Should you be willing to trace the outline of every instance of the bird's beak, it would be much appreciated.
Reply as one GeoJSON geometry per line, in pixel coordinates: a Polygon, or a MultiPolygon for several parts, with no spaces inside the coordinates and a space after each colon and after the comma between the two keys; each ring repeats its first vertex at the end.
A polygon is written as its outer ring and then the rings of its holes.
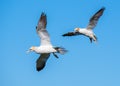
{"type": "Polygon", "coordinates": [[[33,50],[30,49],[26,51],[27,54],[31,52],[33,50]]]}

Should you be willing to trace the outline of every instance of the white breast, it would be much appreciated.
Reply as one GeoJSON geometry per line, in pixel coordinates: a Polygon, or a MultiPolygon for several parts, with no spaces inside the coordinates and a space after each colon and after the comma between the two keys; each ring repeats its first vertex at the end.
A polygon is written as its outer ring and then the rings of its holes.
{"type": "Polygon", "coordinates": [[[35,52],[38,53],[47,53],[58,52],[51,46],[41,46],[37,48],[35,52]]]}
{"type": "Polygon", "coordinates": [[[90,30],[84,29],[80,29],[79,32],[87,36],[89,36],[93,34],[94,33],[90,30]]]}

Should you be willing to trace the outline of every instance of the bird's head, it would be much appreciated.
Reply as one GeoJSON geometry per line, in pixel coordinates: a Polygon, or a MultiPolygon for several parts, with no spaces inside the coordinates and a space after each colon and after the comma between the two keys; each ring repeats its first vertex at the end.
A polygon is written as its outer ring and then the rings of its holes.
{"type": "Polygon", "coordinates": [[[79,32],[80,28],[75,28],[74,30],[75,32],[79,32]]]}
{"type": "Polygon", "coordinates": [[[33,46],[28,50],[34,51],[35,50],[35,46],[33,46]]]}
{"type": "Polygon", "coordinates": [[[32,46],[32,48],[31,46],[27,52],[28,53],[34,51],[36,47],[34,46],[32,46]]]}

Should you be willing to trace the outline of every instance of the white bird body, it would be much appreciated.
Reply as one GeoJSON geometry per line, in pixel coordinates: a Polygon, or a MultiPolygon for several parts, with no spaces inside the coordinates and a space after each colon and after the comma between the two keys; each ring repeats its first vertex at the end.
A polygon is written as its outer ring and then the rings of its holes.
{"type": "Polygon", "coordinates": [[[93,39],[95,42],[96,40],[95,36],[94,38],[95,35],[93,31],[91,30],[89,30],[85,28],[77,28],[78,30],[77,31],[81,34],[82,34],[88,37],[93,39]]]}
{"type": "Polygon", "coordinates": [[[84,35],[88,37],[89,37],[89,38],[92,43],[92,40],[96,42],[97,40],[97,38],[94,33],[93,30],[95,27],[99,19],[102,15],[105,9],[103,6],[99,11],[98,11],[90,18],[88,26],[85,28],[76,28],[75,27],[74,32],[69,32],[62,35],[65,36],[73,36],[80,35],[84,35]]]}
{"type": "Polygon", "coordinates": [[[92,30],[88,30],[85,28],[81,28],[77,31],[80,31],[78,32],[87,36],[91,36],[93,33],[93,31],[92,30]]]}
{"type": "Polygon", "coordinates": [[[59,57],[54,53],[58,53],[62,54],[66,53],[66,50],[64,48],[58,47],[53,47],[50,41],[50,37],[46,29],[47,19],[46,15],[43,13],[42,13],[40,18],[38,22],[38,24],[36,28],[37,34],[39,35],[40,39],[40,46],[32,46],[29,50],[29,51],[33,51],[38,54],[40,54],[40,55],[36,62],[36,67],[37,71],[39,71],[43,69],[44,68],[47,61],[50,56],[51,53],[53,53],[53,55],[57,58],[59,57]]]}
{"type": "Polygon", "coordinates": [[[57,51],[53,48],[54,47],[49,45],[47,46],[48,45],[44,46],[35,47],[34,51],[39,54],[48,53],[56,53],[57,51]]]}

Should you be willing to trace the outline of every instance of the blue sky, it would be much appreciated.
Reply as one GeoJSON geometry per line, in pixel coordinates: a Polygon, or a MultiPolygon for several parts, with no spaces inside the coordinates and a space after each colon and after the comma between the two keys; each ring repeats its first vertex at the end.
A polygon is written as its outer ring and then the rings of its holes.
{"type": "Polygon", "coordinates": [[[120,1],[110,0],[58,0],[60,1],[54,0],[0,0],[0,39],[1,39],[0,46],[0,53],[1,51],[0,58],[0,86],[120,86],[120,44],[120,29],[118,28],[119,24],[120,16],[120,10],[119,12],[120,4],[119,6],[120,1]],[[26,50],[30,47],[34,45],[38,46],[40,43],[39,37],[36,33],[35,28],[37,24],[39,18],[42,12],[46,12],[48,21],[47,28],[49,32],[51,39],[53,45],[65,47],[69,52],[64,55],[59,55],[60,59],[56,59],[52,54],[50,57],[43,71],[37,72],[35,68],[36,64],[35,65],[36,59],[40,56],[34,53],[26,54],[26,50]],[[71,31],[76,27],[83,27],[87,26],[90,17],[103,6],[107,8],[106,9],[103,15],[100,19],[94,31],[98,38],[98,43],[93,43],[91,44],[88,38],[83,36],[69,37],[62,37],[61,35],[66,32],[71,31]]]}

